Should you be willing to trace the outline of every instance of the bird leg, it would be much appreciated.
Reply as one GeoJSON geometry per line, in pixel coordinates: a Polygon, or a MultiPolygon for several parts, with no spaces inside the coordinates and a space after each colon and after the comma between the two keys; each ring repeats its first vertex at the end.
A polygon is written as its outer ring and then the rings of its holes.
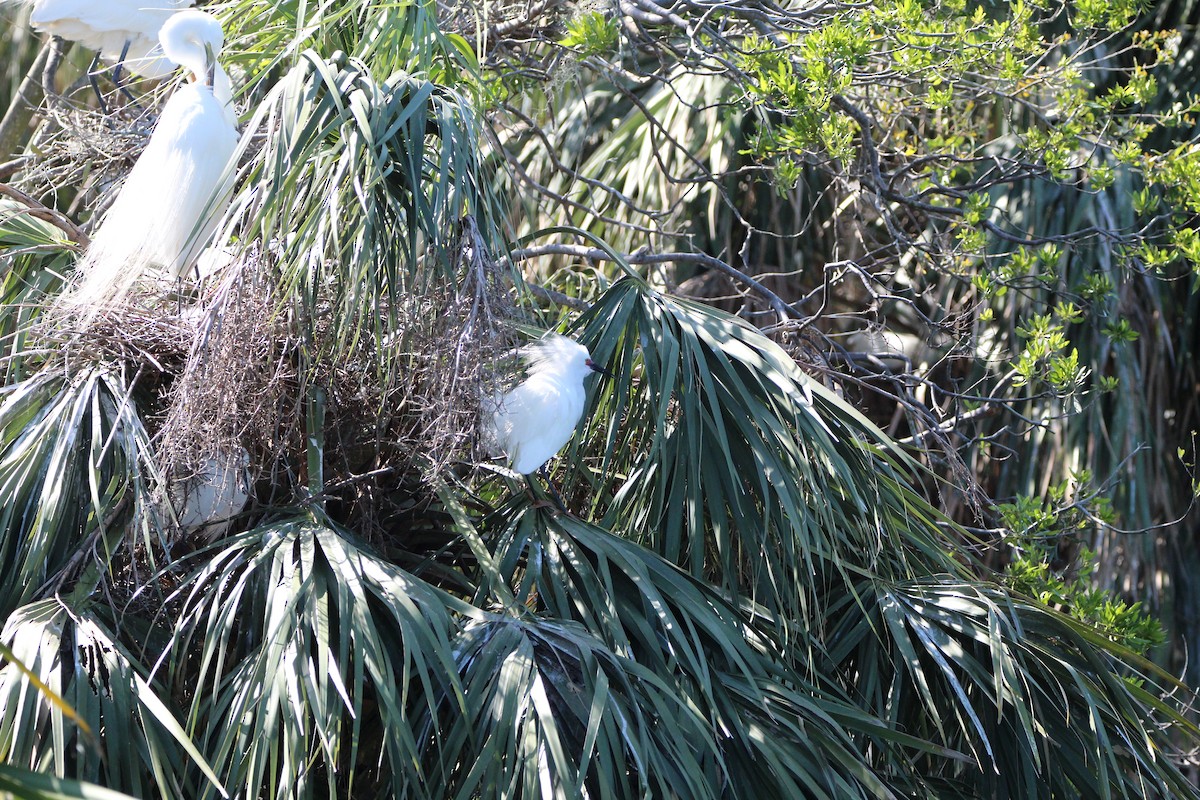
{"type": "Polygon", "coordinates": [[[127,87],[121,80],[124,63],[131,45],[131,41],[127,39],[124,44],[120,56],[112,70],[111,78],[118,91],[126,97],[139,112],[144,111],[137,100],[127,87]]]}
{"type": "Polygon", "coordinates": [[[552,481],[546,466],[542,465],[535,474],[543,479],[553,499],[553,503],[539,498],[534,490],[535,485],[532,476],[526,474],[527,490],[533,500],[533,505],[538,508],[555,507],[562,513],[569,514],[562,497],[552,481]]]}
{"type": "Polygon", "coordinates": [[[100,53],[97,51],[87,71],[88,79],[90,85],[96,97],[102,114],[107,117],[109,114],[109,109],[99,85],[97,77],[98,73],[98,67],[100,60],[100,53]]]}

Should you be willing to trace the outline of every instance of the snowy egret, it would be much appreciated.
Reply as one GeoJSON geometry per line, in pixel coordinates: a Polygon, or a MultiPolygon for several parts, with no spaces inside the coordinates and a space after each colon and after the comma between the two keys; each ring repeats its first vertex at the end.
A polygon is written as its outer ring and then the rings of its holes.
{"type": "Polygon", "coordinates": [[[30,22],[37,30],[81,44],[93,50],[106,61],[115,63],[114,80],[119,86],[119,70],[123,66],[133,73],[157,80],[167,77],[174,71],[175,65],[163,55],[159,43],[159,31],[168,18],[177,11],[194,5],[194,0],[14,0],[31,7],[30,22]]]}
{"type": "Polygon", "coordinates": [[[160,37],[166,56],[192,72],[196,80],[179,88],[165,104],[154,131],[76,270],[81,276],[78,286],[62,300],[91,318],[106,305],[119,301],[147,269],[158,269],[176,280],[186,272],[212,235],[228,198],[230,175],[226,173],[239,141],[234,116],[211,81],[222,74],[215,59],[223,42],[223,31],[214,16],[191,8],[174,14],[163,26],[160,37]]]}
{"type": "Polygon", "coordinates": [[[526,348],[524,353],[529,365],[529,375],[526,380],[492,404],[491,431],[497,444],[508,456],[514,471],[527,475],[536,472],[568,442],[582,414],[585,400],[584,380],[592,371],[608,374],[604,369],[593,362],[586,347],[565,336],[552,334],[526,348]]]}
{"type": "Polygon", "coordinates": [[[249,498],[249,455],[244,448],[238,447],[232,450],[219,452],[216,456],[207,458],[194,475],[183,480],[175,481],[168,492],[181,529],[186,533],[202,531],[205,539],[210,543],[229,529],[233,517],[242,511],[249,498]]]}

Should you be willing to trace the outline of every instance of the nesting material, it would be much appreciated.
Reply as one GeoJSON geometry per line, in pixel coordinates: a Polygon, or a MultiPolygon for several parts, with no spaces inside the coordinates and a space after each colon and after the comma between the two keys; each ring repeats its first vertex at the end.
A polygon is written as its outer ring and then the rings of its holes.
{"type": "Polygon", "coordinates": [[[229,526],[208,527],[226,521],[246,505],[253,476],[264,457],[278,450],[279,409],[286,404],[284,396],[296,381],[285,354],[288,340],[272,307],[270,290],[259,274],[259,254],[250,252],[234,258],[228,253],[217,254],[225,263],[216,281],[203,296],[203,304],[186,312],[196,328],[186,360],[177,373],[167,399],[167,413],[157,437],[156,459],[166,478],[174,510],[184,531],[200,530],[215,537],[229,526]]]}
{"type": "Polygon", "coordinates": [[[511,325],[518,315],[501,267],[492,259],[472,217],[464,217],[459,234],[457,254],[462,281],[455,294],[442,298],[432,322],[414,326],[426,332],[407,356],[413,366],[406,385],[399,387],[412,411],[404,436],[424,462],[428,473],[435,473],[455,462],[472,460],[488,445],[481,439],[481,400],[498,395],[509,378],[508,359],[519,338],[511,325]]]}

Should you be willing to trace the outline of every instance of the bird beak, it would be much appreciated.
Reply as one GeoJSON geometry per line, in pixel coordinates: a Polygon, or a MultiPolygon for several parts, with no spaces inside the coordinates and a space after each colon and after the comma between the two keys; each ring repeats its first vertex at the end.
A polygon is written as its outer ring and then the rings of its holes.
{"type": "Polygon", "coordinates": [[[210,88],[214,87],[215,81],[216,63],[216,59],[210,44],[206,43],[204,44],[207,70],[204,85],[210,88]]]}
{"type": "Polygon", "coordinates": [[[612,379],[615,377],[612,372],[594,362],[590,359],[587,359],[586,364],[591,370],[612,379]]]}

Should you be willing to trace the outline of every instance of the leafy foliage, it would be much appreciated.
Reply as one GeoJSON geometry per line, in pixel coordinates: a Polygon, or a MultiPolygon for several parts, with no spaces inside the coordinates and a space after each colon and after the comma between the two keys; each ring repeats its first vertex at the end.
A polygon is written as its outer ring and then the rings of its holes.
{"type": "MultiPolygon", "coordinates": [[[[237,1],[220,6],[246,109],[235,199],[220,228],[232,275],[170,295],[148,283],[141,306],[110,315],[91,341],[38,327],[38,308],[59,289],[80,229],[49,213],[0,217],[7,383],[0,396],[0,604],[7,612],[0,679],[0,761],[0,785],[28,796],[111,797],[109,790],[173,798],[262,797],[1198,797],[1184,755],[1200,742],[1184,685],[1141,655],[1156,633],[1142,610],[1040,566],[1056,541],[1114,521],[1114,506],[1084,469],[1019,494],[1009,473],[996,477],[988,508],[1031,554],[1001,574],[985,565],[988,531],[966,530],[943,512],[962,496],[935,477],[955,448],[903,447],[854,406],[854,388],[884,374],[817,380],[812,341],[838,342],[841,310],[915,319],[940,330],[1004,320],[990,363],[971,363],[970,385],[1014,391],[999,403],[1029,426],[995,435],[996,445],[1049,434],[1067,411],[1104,419],[1092,380],[1138,381],[1137,367],[1114,356],[1150,339],[1137,316],[1116,314],[1137,257],[1171,266],[1191,245],[1186,221],[1154,210],[1187,207],[1188,151],[1139,162],[1150,133],[1132,107],[1152,99],[1167,36],[1137,39],[1153,60],[1092,91],[1082,72],[1107,68],[1098,47],[1137,11],[1131,3],[984,9],[957,3],[820,6],[810,15],[764,4],[666,8],[633,0],[620,20],[603,11],[481,22],[477,32],[432,3],[237,1]],[[614,375],[590,386],[585,421],[551,470],[566,507],[556,509],[536,481],[522,486],[471,447],[482,395],[508,380],[504,348],[558,318],[614,375]],[[247,453],[255,500],[215,542],[179,526],[171,443],[194,440],[247,453]],[[1061,223],[1030,195],[1038,180],[1103,204],[1110,195],[1141,186],[1118,235],[1061,223]],[[761,292],[739,317],[667,292],[664,264],[710,267],[761,292]],[[534,63],[571,53],[575,77],[541,92],[534,63]],[[585,259],[558,272],[517,268],[538,255],[585,259]],[[860,213],[844,253],[835,242],[850,210],[860,213]],[[804,220],[828,219],[830,231],[803,241],[804,220]],[[842,300],[832,290],[849,276],[864,288],[842,300]],[[688,252],[637,251],[641,242],[688,252]],[[567,325],[562,307],[587,307],[567,325]]],[[[996,399],[957,390],[943,411],[973,413],[996,399]]],[[[95,213],[99,188],[83,182],[62,189],[95,213]]],[[[1000,464],[972,442],[977,476],[1000,464]]],[[[949,431],[936,421],[913,436],[949,431]]]]}

